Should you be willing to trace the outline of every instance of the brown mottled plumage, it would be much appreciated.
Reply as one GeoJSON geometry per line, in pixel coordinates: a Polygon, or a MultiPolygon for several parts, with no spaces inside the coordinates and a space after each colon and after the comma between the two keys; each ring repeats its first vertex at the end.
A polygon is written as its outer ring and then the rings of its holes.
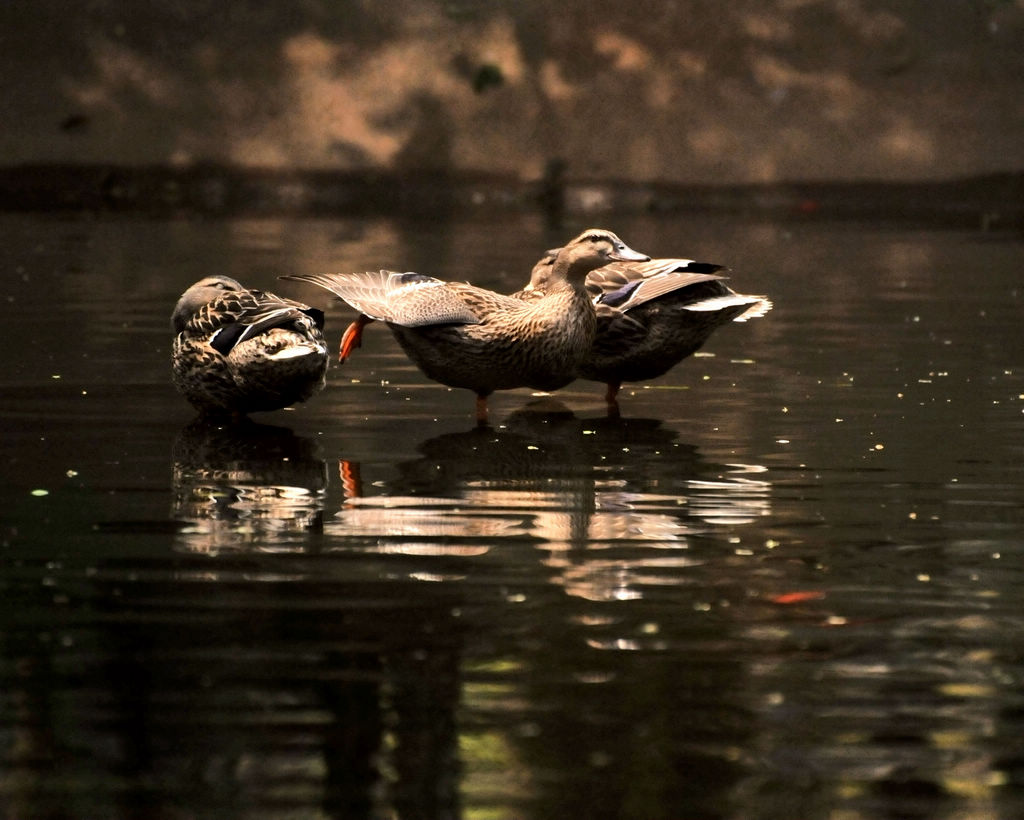
{"type": "Polygon", "coordinates": [[[533,300],[518,299],[463,283],[447,282],[420,274],[383,271],[376,273],[290,276],[282,278],[311,282],[329,290],[360,311],[361,316],[346,333],[342,350],[342,359],[357,345],[362,326],[373,319],[386,322],[407,355],[427,376],[448,386],[470,389],[477,393],[477,418],[486,420],[486,398],[495,390],[529,387],[546,391],[558,389],[574,379],[578,365],[591,348],[596,326],[594,306],[583,285],[588,272],[614,261],[637,261],[649,258],[628,248],[615,234],[603,229],[588,229],[569,243],[553,258],[544,296],[533,300]]]}
{"type": "MultiPolygon", "coordinates": [[[[597,316],[597,332],[592,348],[579,367],[579,377],[605,383],[607,387],[606,400],[614,407],[621,382],[646,380],[662,375],[683,359],[697,351],[717,328],[730,321],[743,321],[764,315],[773,305],[764,297],[738,294],[723,283],[722,266],[685,259],[654,259],[644,262],[615,262],[589,273],[585,285],[594,302],[597,316]]],[[[547,289],[556,250],[550,252],[535,265],[529,285],[513,296],[527,301],[542,298],[547,289]]]]}
{"type": "Polygon", "coordinates": [[[323,387],[329,358],[322,334],[323,312],[303,304],[257,290],[249,290],[227,276],[210,276],[192,285],[180,298],[174,310],[171,323],[173,332],[172,371],[174,384],[197,410],[205,414],[243,415],[250,412],[279,409],[307,399],[323,387]]]}

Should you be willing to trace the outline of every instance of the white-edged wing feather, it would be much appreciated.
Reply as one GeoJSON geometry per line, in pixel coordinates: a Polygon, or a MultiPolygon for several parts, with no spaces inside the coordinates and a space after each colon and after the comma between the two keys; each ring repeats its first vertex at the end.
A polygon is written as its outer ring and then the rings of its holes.
{"type": "Polygon", "coordinates": [[[448,287],[446,282],[429,276],[410,272],[403,273],[381,270],[377,272],[345,274],[310,274],[282,276],[282,279],[310,282],[328,290],[365,315],[373,319],[409,327],[443,324],[475,324],[480,320],[459,295],[448,287]]]}

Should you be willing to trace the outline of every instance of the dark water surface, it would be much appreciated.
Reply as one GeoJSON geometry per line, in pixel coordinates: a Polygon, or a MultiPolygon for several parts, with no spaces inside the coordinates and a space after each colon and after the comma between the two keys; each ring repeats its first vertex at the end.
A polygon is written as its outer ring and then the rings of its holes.
{"type": "MultiPolygon", "coordinates": [[[[202,426],[170,385],[168,317],[179,292],[212,271],[327,306],[322,290],[275,280],[279,274],[398,267],[515,290],[539,253],[586,226],[550,231],[531,218],[435,225],[381,221],[156,221],[128,219],[58,219],[0,216],[2,488],[0,499],[0,813],[11,818],[733,818],[775,820],[1024,818],[1024,244],[1016,237],[859,224],[768,224],[722,218],[596,218],[635,247],[656,255],[689,255],[730,265],[737,290],[771,295],[776,307],[765,319],[721,329],[702,353],[658,381],[623,390],[621,420],[606,418],[599,385],[580,382],[547,399],[519,390],[494,396],[490,429],[474,428],[471,395],[426,382],[380,325],[367,328],[364,346],[310,403],[227,430],[202,426]]],[[[327,313],[333,346],[351,314],[334,302],[327,313]]]]}

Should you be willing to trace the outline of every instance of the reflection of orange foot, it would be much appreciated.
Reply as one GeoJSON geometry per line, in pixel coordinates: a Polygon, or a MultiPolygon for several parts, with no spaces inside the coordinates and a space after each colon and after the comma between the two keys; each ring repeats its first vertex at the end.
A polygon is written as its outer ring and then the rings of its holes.
{"type": "Polygon", "coordinates": [[[770,602],[780,605],[790,605],[803,603],[808,601],[824,599],[826,596],[823,590],[803,590],[780,594],[770,598],[770,602]]]}
{"type": "Polygon", "coordinates": [[[339,354],[339,362],[345,362],[354,349],[361,347],[362,330],[364,326],[374,320],[364,315],[360,315],[355,321],[351,323],[344,333],[342,339],[339,354]]]}
{"type": "Polygon", "coordinates": [[[357,498],[361,496],[361,481],[359,463],[341,459],[338,466],[340,479],[342,483],[343,492],[346,499],[353,498],[357,498]]]}

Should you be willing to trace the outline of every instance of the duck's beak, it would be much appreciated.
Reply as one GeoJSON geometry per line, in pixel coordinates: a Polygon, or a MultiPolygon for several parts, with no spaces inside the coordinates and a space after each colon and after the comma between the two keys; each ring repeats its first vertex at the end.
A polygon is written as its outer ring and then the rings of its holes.
{"type": "Polygon", "coordinates": [[[649,261],[651,257],[633,250],[623,243],[619,243],[613,249],[610,258],[616,261],[649,261]]]}

